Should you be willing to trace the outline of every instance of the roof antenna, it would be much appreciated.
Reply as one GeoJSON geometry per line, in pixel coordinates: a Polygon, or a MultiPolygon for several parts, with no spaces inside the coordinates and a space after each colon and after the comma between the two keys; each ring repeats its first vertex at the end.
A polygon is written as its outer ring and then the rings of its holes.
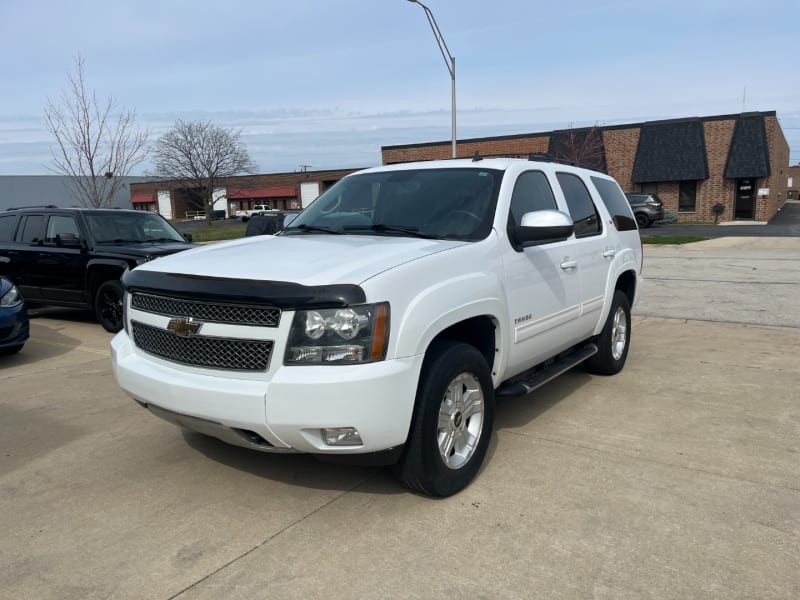
{"type": "Polygon", "coordinates": [[[476,150],[473,157],[472,161],[474,162],[478,162],[483,160],[483,158],[480,154],[478,150],[476,150]]]}

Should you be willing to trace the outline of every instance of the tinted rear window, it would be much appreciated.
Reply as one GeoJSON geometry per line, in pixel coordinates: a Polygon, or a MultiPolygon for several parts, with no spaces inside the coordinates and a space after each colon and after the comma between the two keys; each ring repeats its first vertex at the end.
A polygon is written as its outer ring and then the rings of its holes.
{"type": "MultiPolygon", "coordinates": [[[[612,216],[613,222],[618,231],[623,231],[636,230],[637,226],[631,209],[629,203],[634,198],[638,196],[631,196],[626,197],[616,183],[608,179],[592,176],[591,179],[594,184],[604,203],[612,216]]],[[[639,196],[642,200],[645,196],[639,196]]]]}
{"type": "Polygon", "coordinates": [[[22,231],[18,238],[22,243],[37,243],[41,241],[42,232],[44,224],[44,215],[28,215],[23,218],[22,231]]]}
{"type": "Polygon", "coordinates": [[[17,215],[4,215],[0,217],[0,242],[7,242],[11,240],[13,235],[17,219],[17,215]]]}
{"type": "Polygon", "coordinates": [[[576,238],[586,237],[599,234],[602,230],[600,220],[590,195],[582,179],[574,174],[566,173],[557,173],[556,176],[562,189],[565,198],[574,224],[574,230],[576,238]]]}

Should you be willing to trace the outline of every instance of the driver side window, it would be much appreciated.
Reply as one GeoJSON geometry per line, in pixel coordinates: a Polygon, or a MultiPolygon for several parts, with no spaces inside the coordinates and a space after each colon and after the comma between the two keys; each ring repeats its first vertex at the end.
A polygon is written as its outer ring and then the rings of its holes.
{"type": "Polygon", "coordinates": [[[520,226],[523,214],[541,210],[557,210],[557,205],[547,178],[543,172],[537,171],[528,171],[519,176],[515,185],[511,201],[509,221],[511,226],[520,226]]]}

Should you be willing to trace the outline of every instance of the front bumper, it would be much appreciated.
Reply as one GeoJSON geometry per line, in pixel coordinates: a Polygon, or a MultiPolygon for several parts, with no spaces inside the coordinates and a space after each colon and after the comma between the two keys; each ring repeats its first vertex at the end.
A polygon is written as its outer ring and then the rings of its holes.
{"type": "Polygon", "coordinates": [[[8,348],[18,346],[24,344],[29,337],[29,322],[26,308],[24,304],[10,308],[0,308],[0,348],[8,348]]]}
{"type": "Polygon", "coordinates": [[[651,221],[663,220],[665,215],[663,206],[653,207],[655,206],[648,206],[642,211],[649,217],[651,221]]]}
{"type": "Polygon", "coordinates": [[[264,374],[264,380],[227,377],[223,371],[202,371],[173,364],[145,354],[135,348],[127,334],[122,330],[111,342],[113,371],[120,387],[157,415],[183,427],[211,435],[229,443],[269,452],[295,452],[333,454],[361,454],[379,452],[402,445],[408,434],[423,355],[360,365],[334,366],[284,366],[264,374]],[[364,444],[358,446],[328,446],[324,441],[321,429],[333,427],[356,427],[364,444]]]}

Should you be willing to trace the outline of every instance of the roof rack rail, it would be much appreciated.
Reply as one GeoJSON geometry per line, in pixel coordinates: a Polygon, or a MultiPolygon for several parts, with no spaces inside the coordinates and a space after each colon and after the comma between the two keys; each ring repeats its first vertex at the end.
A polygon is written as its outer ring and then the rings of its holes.
{"type": "Polygon", "coordinates": [[[12,207],[5,209],[8,211],[27,209],[34,208],[60,208],[57,206],[52,204],[48,204],[46,205],[34,205],[18,207],[12,207]]]}
{"type": "Polygon", "coordinates": [[[595,171],[603,171],[600,167],[579,161],[576,161],[558,157],[548,153],[526,153],[528,152],[513,153],[481,154],[477,149],[472,158],[472,162],[477,162],[487,158],[509,158],[524,159],[530,161],[537,161],[550,162],[583,168],[595,171]]]}
{"type": "Polygon", "coordinates": [[[599,171],[600,169],[596,166],[584,162],[558,157],[548,153],[537,153],[529,155],[528,160],[533,161],[538,160],[568,165],[591,170],[599,171]]]}

